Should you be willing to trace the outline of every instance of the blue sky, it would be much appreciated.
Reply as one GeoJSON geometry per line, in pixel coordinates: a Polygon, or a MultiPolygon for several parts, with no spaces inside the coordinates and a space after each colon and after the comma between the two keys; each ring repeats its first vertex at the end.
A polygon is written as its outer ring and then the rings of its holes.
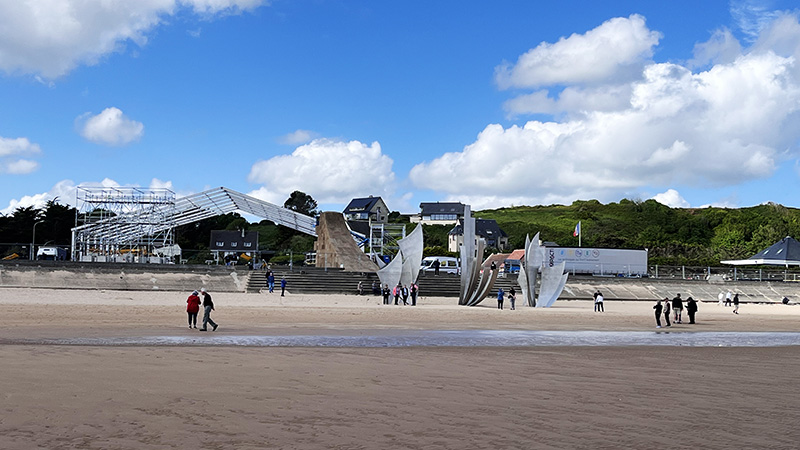
{"type": "Polygon", "coordinates": [[[800,121],[800,25],[794,1],[552,2],[261,0],[144,0],[140,1],[42,0],[0,2],[0,212],[7,214],[19,206],[38,205],[55,197],[74,204],[76,185],[167,187],[182,196],[222,185],[281,205],[294,189],[313,195],[325,210],[342,208],[353,196],[382,195],[391,209],[414,213],[422,201],[461,201],[479,209],[515,205],[568,204],[575,200],[655,199],[675,207],[750,206],[770,201],[798,208],[800,121]]]}

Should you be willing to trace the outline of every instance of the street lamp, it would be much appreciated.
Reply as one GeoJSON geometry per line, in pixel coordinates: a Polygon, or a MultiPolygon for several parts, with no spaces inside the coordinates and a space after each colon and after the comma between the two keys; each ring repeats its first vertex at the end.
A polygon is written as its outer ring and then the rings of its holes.
{"type": "Polygon", "coordinates": [[[33,227],[32,242],[30,252],[30,260],[34,260],[34,253],[35,239],[35,235],[36,225],[37,225],[44,222],[45,221],[38,221],[34,223],[33,227]]]}

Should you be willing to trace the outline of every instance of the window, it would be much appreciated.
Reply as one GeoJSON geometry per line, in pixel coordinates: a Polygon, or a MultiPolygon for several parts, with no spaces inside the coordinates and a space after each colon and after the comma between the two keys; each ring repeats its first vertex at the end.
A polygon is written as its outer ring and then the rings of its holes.
{"type": "Polygon", "coordinates": [[[252,243],[250,242],[245,242],[244,244],[244,248],[245,247],[249,248],[252,247],[252,243]]]}
{"type": "Polygon", "coordinates": [[[220,241],[218,241],[215,243],[217,247],[222,247],[224,246],[224,242],[220,241]]]}
{"type": "Polygon", "coordinates": [[[455,214],[433,214],[430,216],[432,221],[433,220],[442,220],[440,221],[448,220],[452,221],[457,220],[457,215],[455,214]]]}
{"type": "Polygon", "coordinates": [[[232,242],[231,245],[232,248],[234,248],[238,246],[238,243],[236,242],[232,242]]]}

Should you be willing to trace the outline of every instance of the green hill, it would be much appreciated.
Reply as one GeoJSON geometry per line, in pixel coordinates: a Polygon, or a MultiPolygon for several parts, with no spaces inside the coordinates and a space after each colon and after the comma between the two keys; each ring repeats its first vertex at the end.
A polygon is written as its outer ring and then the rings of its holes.
{"type": "Polygon", "coordinates": [[[476,211],[474,218],[495,219],[508,236],[512,248],[523,248],[526,234],[541,232],[541,239],[563,246],[578,246],[578,238],[572,235],[576,225],[580,220],[582,229],[582,247],[649,249],[650,264],[677,265],[718,265],[720,260],[745,258],[762,250],[786,236],[800,236],[800,210],[770,203],[753,207],[732,209],[711,207],[699,209],[670,208],[653,200],[641,201],[622,200],[618,203],[602,204],[595,200],[575,202],[567,206],[562,205],[514,207],[476,211]]]}

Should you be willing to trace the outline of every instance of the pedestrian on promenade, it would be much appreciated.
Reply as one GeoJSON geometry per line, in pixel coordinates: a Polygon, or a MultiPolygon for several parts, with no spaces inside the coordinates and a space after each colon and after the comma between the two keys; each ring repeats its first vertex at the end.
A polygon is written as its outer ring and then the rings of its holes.
{"type": "Polygon", "coordinates": [[[402,294],[402,286],[399,282],[396,287],[393,290],[394,301],[394,305],[398,305],[398,303],[399,299],[402,294]]]}
{"type": "Polygon", "coordinates": [[[198,314],[201,302],[197,292],[195,289],[190,295],[187,300],[187,308],[189,327],[190,329],[194,328],[196,329],[197,316],[198,314]]]}
{"type": "Polygon", "coordinates": [[[503,309],[504,291],[501,287],[500,289],[499,287],[497,297],[498,309],[502,310],[503,309]]]}
{"type": "Polygon", "coordinates": [[[211,324],[212,328],[212,331],[214,331],[218,328],[218,324],[213,321],[210,316],[211,313],[214,309],[214,305],[212,299],[210,295],[205,289],[206,288],[201,288],[201,293],[203,297],[203,305],[204,309],[203,326],[199,331],[207,331],[207,324],[211,324]]]}
{"type": "Polygon", "coordinates": [[[274,289],[275,281],[274,273],[270,270],[267,277],[268,281],[268,285],[269,293],[273,293],[274,289]]]}
{"type": "Polygon", "coordinates": [[[409,287],[404,285],[402,288],[402,297],[403,303],[404,305],[408,305],[408,300],[410,293],[408,288],[409,287]]]}
{"type": "Polygon", "coordinates": [[[663,301],[663,313],[665,321],[665,327],[670,327],[670,313],[671,315],[670,301],[668,297],[665,297],[663,301]]]}
{"type": "Polygon", "coordinates": [[[515,300],[516,300],[514,287],[512,287],[509,292],[508,298],[510,303],[510,310],[515,310],[515,300]]]}
{"type": "Polygon", "coordinates": [[[287,283],[285,276],[282,276],[280,286],[281,284],[281,297],[283,297],[284,296],[287,283]]]}
{"type": "Polygon", "coordinates": [[[604,312],[604,297],[600,291],[599,290],[596,292],[595,301],[595,312],[604,312]]]}
{"type": "Polygon", "coordinates": [[[411,284],[411,289],[410,293],[412,301],[412,306],[416,306],[417,299],[419,287],[414,283],[411,284]]]}
{"type": "Polygon", "coordinates": [[[733,312],[734,314],[738,314],[739,304],[739,295],[740,294],[736,293],[733,298],[733,303],[734,307],[733,312]]]}
{"type": "Polygon", "coordinates": [[[389,298],[391,294],[391,290],[389,289],[388,284],[384,284],[384,286],[382,290],[383,302],[384,305],[389,305],[390,303],[389,298]]]}
{"type": "Polygon", "coordinates": [[[689,316],[690,324],[695,324],[695,315],[698,309],[697,303],[691,296],[687,298],[687,303],[686,308],[688,316],[689,316]]]}
{"type": "Polygon", "coordinates": [[[381,295],[381,291],[379,285],[376,281],[373,281],[371,286],[371,290],[373,295],[377,296],[381,295]]]}
{"type": "Polygon", "coordinates": [[[663,310],[663,306],[662,305],[661,300],[657,300],[657,302],[653,307],[655,314],[655,318],[657,326],[656,328],[661,328],[661,323],[660,318],[663,310]]]}
{"type": "Polygon", "coordinates": [[[682,316],[683,304],[680,292],[672,299],[672,308],[674,316],[673,318],[673,322],[678,324],[682,323],[682,316]]]}
{"type": "Polygon", "coordinates": [[[732,302],[732,293],[729,289],[725,295],[725,301],[724,306],[731,306],[732,302]]]}

